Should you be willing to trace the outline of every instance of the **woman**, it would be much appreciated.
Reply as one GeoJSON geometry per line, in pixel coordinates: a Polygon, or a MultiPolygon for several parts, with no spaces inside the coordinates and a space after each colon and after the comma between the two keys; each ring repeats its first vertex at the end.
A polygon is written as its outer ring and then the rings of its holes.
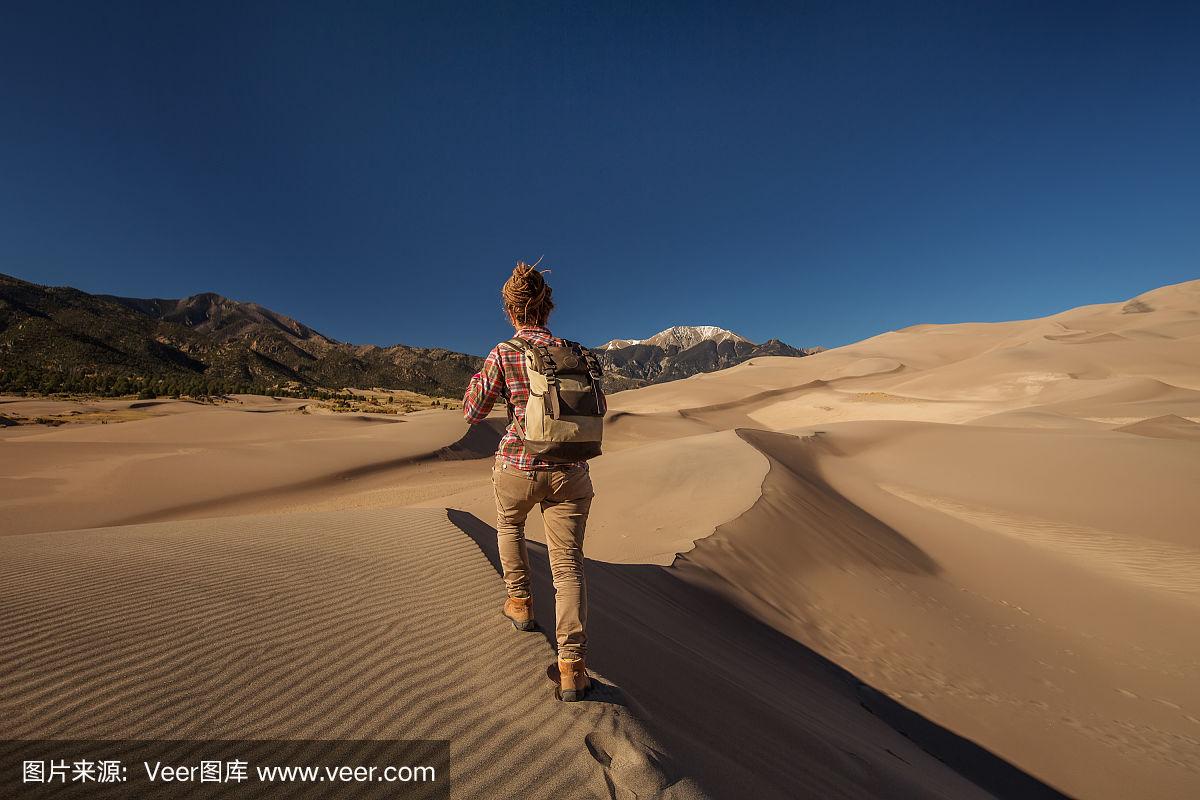
{"type": "MultiPolygon", "coordinates": [[[[561,699],[569,702],[581,699],[591,684],[586,669],[586,586],[583,569],[583,541],[593,493],[587,461],[553,463],[528,452],[522,437],[530,384],[523,351],[504,342],[491,349],[480,371],[473,376],[464,399],[464,415],[472,425],[484,421],[499,398],[506,398],[510,408],[510,423],[500,441],[492,471],[496,510],[499,553],[508,597],[502,611],[518,631],[535,630],[524,527],[527,516],[535,505],[541,505],[556,598],[556,630],[561,699]]],[[[554,337],[546,326],[553,307],[552,290],[536,267],[519,261],[501,290],[505,312],[518,337],[534,346],[567,347],[570,343],[554,337]]],[[[602,394],[597,393],[601,415],[604,411],[602,394]]]]}

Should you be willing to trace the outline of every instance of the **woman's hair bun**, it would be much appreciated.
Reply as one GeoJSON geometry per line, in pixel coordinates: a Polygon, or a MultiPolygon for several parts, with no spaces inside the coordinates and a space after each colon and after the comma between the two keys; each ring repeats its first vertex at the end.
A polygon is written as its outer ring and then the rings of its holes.
{"type": "Polygon", "coordinates": [[[546,283],[544,275],[551,270],[537,270],[537,266],[541,261],[540,257],[533,265],[519,260],[501,290],[505,309],[520,324],[545,325],[551,311],[554,307],[551,287],[546,283]]]}

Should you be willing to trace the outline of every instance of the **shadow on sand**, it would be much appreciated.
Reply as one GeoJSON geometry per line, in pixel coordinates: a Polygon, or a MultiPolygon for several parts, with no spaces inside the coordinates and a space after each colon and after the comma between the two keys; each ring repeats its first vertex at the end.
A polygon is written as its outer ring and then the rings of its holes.
{"type": "MultiPolygon", "coordinates": [[[[1063,798],[1062,794],[985,749],[904,707],[817,653],[751,617],[702,587],[685,582],[666,567],[587,562],[589,602],[589,665],[613,682],[589,699],[629,705],[679,764],[715,797],[960,797],[977,787],[975,794],[1011,798],[1063,798]]],[[[554,598],[545,546],[529,541],[535,610],[543,634],[553,647],[554,598]]],[[[451,509],[448,519],[473,539],[499,573],[495,529],[470,513],[451,509]]]]}

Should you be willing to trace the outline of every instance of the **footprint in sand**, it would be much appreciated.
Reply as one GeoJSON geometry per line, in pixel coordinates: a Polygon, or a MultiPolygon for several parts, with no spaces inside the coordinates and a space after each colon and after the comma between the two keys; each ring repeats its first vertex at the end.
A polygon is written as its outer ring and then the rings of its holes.
{"type": "MultiPolygon", "coordinates": [[[[707,796],[691,779],[681,779],[668,767],[668,758],[648,742],[638,739],[636,728],[622,723],[622,717],[627,714],[627,701],[620,688],[592,675],[592,686],[578,707],[584,708],[602,704],[608,705],[593,731],[585,735],[584,742],[590,754],[602,768],[609,797],[613,800],[639,800],[643,798],[660,798],[664,800],[699,800],[707,796]]],[[[557,698],[559,676],[557,663],[551,663],[546,670],[547,677],[554,683],[554,690],[557,698]]]]}
{"type": "Polygon", "coordinates": [[[623,800],[637,798],[670,798],[678,800],[696,796],[695,787],[682,782],[667,769],[665,757],[651,746],[622,733],[613,725],[610,730],[596,731],[585,735],[585,743],[592,756],[603,768],[609,795],[613,800],[623,800]]]}

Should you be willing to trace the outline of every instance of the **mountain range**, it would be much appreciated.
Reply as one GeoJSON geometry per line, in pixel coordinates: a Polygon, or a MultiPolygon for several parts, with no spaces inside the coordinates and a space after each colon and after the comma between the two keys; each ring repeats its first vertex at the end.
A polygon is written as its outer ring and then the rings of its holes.
{"type": "MultiPolygon", "coordinates": [[[[483,359],[439,348],[361,345],[341,342],[256,303],[233,300],[210,292],[179,299],[144,299],[92,294],[68,287],[46,287],[0,273],[0,389],[127,394],[142,391],[167,394],[210,394],[234,392],[310,394],[320,389],[371,388],[405,389],[440,396],[459,396],[483,359]]],[[[676,326],[644,340],[612,340],[596,349],[606,367],[606,390],[612,392],[725,368],[758,355],[802,356],[814,351],[798,350],[773,339],[759,346],[730,331],[712,326],[676,326]]]]}
{"type": "Polygon", "coordinates": [[[261,393],[291,390],[303,393],[314,388],[382,387],[442,395],[460,392],[483,359],[447,350],[397,346],[386,347],[343,343],[262,306],[205,293],[182,299],[140,299],[91,294],[67,287],[45,287],[0,274],[0,388],[62,390],[124,394],[147,388],[164,393],[209,394],[242,391],[261,393]]]}
{"type": "Polygon", "coordinates": [[[606,390],[612,392],[658,383],[662,383],[731,367],[758,356],[780,356],[801,357],[820,352],[821,348],[797,349],[774,338],[759,345],[731,331],[715,326],[674,326],[646,339],[614,339],[594,348],[604,366],[606,390]]]}
{"type": "Polygon", "coordinates": [[[646,339],[613,339],[595,349],[605,350],[618,349],[639,344],[664,348],[674,346],[682,350],[692,347],[702,341],[709,340],[719,343],[727,340],[747,342],[745,338],[731,331],[715,326],[674,326],[646,339]]]}

